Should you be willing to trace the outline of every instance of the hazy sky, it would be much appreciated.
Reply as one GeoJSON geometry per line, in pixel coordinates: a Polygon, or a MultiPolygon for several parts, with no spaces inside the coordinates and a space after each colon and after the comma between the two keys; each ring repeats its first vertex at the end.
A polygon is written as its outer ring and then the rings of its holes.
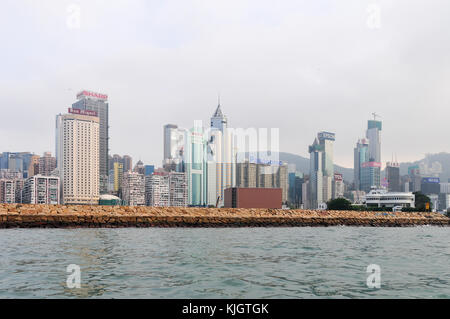
{"type": "Polygon", "coordinates": [[[0,151],[54,152],[54,129],[55,115],[66,110],[75,100],[76,92],[86,89],[109,94],[110,107],[110,153],[127,154],[146,163],[160,165],[162,158],[163,124],[170,123],[192,128],[194,119],[208,122],[215,109],[219,91],[223,109],[232,127],[280,128],[280,150],[305,156],[318,131],[325,130],[336,133],[335,163],[349,167],[353,166],[353,149],[358,138],[363,136],[372,111],[382,115],[382,161],[387,161],[396,152],[399,161],[417,160],[427,153],[450,151],[449,135],[450,111],[450,2],[446,0],[347,1],[343,0],[278,1],[254,0],[155,1],[145,0],[71,0],[3,0],[0,15],[0,151]],[[81,10],[78,29],[77,7],[81,10]]]}

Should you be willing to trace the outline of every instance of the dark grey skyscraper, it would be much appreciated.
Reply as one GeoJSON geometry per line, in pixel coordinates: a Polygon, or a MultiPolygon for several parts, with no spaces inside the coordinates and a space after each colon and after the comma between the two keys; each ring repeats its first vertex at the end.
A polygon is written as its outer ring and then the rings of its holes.
{"type": "Polygon", "coordinates": [[[83,110],[95,112],[99,118],[99,163],[100,185],[100,194],[105,194],[108,190],[107,186],[108,182],[109,136],[109,112],[108,95],[97,93],[85,90],[81,92],[76,96],[78,101],[71,105],[73,110],[83,110]]]}
{"type": "Polygon", "coordinates": [[[386,166],[386,173],[388,184],[388,191],[391,192],[399,192],[401,191],[400,178],[400,167],[398,163],[394,162],[388,162],[386,166]]]}

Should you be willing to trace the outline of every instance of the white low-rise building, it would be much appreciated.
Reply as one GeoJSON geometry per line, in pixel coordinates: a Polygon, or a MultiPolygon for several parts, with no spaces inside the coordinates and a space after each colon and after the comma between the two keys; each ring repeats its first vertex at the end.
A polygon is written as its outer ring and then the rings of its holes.
{"type": "Polygon", "coordinates": [[[367,206],[376,207],[393,207],[397,206],[406,207],[410,207],[415,208],[415,194],[408,192],[388,192],[384,189],[373,189],[365,195],[365,199],[364,201],[367,206]]]}

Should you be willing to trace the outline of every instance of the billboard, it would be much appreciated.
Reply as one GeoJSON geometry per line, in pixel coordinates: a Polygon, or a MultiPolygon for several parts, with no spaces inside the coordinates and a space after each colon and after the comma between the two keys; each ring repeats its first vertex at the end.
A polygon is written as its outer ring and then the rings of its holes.
{"type": "Polygon", "coordinates": [[[377,167],[381,168],[381,163],[379,162],[364,162],[363,164],[362,162],[362,166],[363,168],[368,167],[377,167]]]}
{"type": "Polygon", "coordinates": [[[422,178],[422,183],[440,183],[440,179],[436,177],[429,177],[425,178],[422,178]]]}
{"type": "Polygon", "coordinates": [[[77,94],[77,99],[81,99],[83,96],[86,97],[92,97],[98,99],[107,101],[106,100],[108,99],[108,95],[94,92],[84,90],[84,91],[81,92],[77,94]]]}
{"type": "Polygon", "coordinates": [[[99,114],[95,111],[87,110],[78,109],[70,108],[69,107],[68,112],[71,114],[83,115],[97,117],[98,115],[99,114]]]}

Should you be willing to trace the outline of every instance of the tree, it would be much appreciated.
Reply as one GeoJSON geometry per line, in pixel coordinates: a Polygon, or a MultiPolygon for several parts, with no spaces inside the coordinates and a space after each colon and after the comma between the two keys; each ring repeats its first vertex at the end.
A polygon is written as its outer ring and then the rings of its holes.
{"type": "Polygon", "coordinates": [[[415,195],[415,206],[417,211],[427,211],[426,207],[426,203],[429,203],[429,207],[428,211],[431,211],[432,209],[432,204],[430,198],[424,194],[420,192],[416,192],[412,193],[415,195]]]}
{"type": "Polygon", "coordinates": [[[330,210],[352,210],[352,206],[351,202],[344,198],[336,198],[338,199],[334,199],[327,202],[327,209],[330,210]]]}

